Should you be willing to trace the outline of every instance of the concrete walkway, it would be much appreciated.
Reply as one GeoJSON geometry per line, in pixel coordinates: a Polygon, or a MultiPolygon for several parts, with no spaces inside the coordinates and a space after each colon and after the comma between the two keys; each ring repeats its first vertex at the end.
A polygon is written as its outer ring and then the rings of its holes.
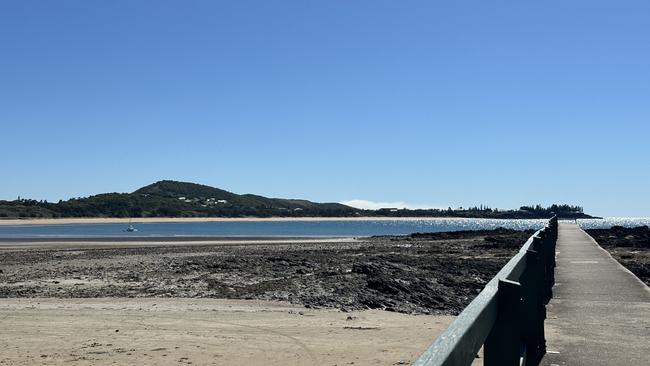
{"type": "Polygon", "coordinates": [[[543,366],[560,365],[613,365],[617,366],[630,365],[650,365],[650,289],[615,260],[588,235],[576,225],[571,223],[560,223],[557,250],[556,285],[554,289],[554,297],[547,308],[547,319],[545,324],[547,343],[547,353],[542,362],[543,366]]]}

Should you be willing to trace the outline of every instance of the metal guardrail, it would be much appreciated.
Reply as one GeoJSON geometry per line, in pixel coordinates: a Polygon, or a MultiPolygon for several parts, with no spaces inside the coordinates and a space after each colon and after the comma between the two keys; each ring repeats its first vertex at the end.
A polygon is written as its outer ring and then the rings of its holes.
{"type": "Polygon", "coordinates": [[[545,306],[552,297],[552,288],[554,284],[555,250],[558,233],[557,217],[552,217],[544,228],[538,231],[527,241],[516,255],[507,263],[455,320],[429,347],[412,365],[417,366],[430,366],[471,365],[481,347],[484,347],[484,366],[538,365],[545,353],[546,349],[544,332],[545,306]]]}

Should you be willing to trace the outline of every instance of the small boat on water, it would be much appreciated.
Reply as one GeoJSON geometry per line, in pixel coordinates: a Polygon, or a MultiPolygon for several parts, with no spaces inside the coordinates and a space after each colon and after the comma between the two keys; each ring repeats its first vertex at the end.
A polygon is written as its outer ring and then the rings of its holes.
{"type": "Polygon", "coordinates": [[[123,231],[128,232],[136,232],[139,230],[133,226],[132,223],[132,219],[130,219],[129,224],[129,226],[123,231]]]}

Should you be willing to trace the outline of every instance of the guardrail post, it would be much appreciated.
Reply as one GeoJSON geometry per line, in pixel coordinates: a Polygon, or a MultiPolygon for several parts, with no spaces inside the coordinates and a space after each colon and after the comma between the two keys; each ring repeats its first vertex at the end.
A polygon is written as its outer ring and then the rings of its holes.
{"type": "Polygon", "coordinates": [[[554,283],[555,250],[558,233],[557,217],[553,217],[545,227],[527,241],[520,251],[507,263],[443,334],[439,336],[419,358],[413,365],[429,366],[470,365],[482,344],[484,348],[484,366],[501,366],[520,365],[522,354],[524,365],[538,365],[546,351],[544,328],[544,320],[546,316],[545,303],[551,294],[550,290],[554,283]]]}
{"type": "Polygon", "coordinates": [[[544,274],[542,284],[544,305],[548,303],[553,296],[554,274],[554,267],[555,247],[553,241],[553,237],[552,228],[548,227],[545,231],[542,244],[540,249],[542,269],[544,274]]]}
{"type": "MultiPolygon", "coordinates": [[[[543,279],[544,271],[539,252],[532,250],[528,250],[526,254],[526,269],[521,279],[522,286],[523,310],[522,318],[526,320],[523,327],[522,337],[526,347],[526,359],[527,363],[538,364],[545,353],[546,349],[544,330],[544,320],[546,316],[543,291],[543,279]]],[[[538,237],[533,240],[542,240],[538,237]]]]}
{"type": "Polygon", "coordinates": [[[540,237],[535,237],[533,243],[533,249],[540,254],[539,255],[541,278],[539,283],[540,287],[540,292],[545,305],[548,303],[552,297],[552,287],[554,283],[554,272],[553,263],[554,251],[552,243],[552,229],[548,226],[537,234],[540,237]]]}
{"type": "Polygon", "coordinates": [[[522,301],[521,296],[521,287],[520,283],[508,280],[499,280],[497,296],[497,316],[495,324],[488,336],[484,345],[484,366],[499,366],[520,365],[520,345],[521,341],[520,320],[521,305],[522,301]]]}
{"type": "Polygon", "coordinates": [[[555,283],[555,274],[554,270],[556,266],[556,247],[558,236],[558,224],[557,215],[550,220],[549,225],[549,249],[548,247],[549,255],[548,260],[547,267],[549,271],[549,276],[550,298],[546,302],[548,303],[552,297],[552,288],[555,283]]]}

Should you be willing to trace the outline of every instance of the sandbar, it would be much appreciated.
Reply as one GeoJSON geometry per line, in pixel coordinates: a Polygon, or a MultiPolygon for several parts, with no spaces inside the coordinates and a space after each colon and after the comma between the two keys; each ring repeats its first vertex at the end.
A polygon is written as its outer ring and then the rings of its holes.
{"type": "Polygon", "coordinates": [[[69,224],[87,224],[134,223],[180,223],[203,222],[262,222],[285,221],[406,221],[429,220],[465,219],[467,218],[442,217],[268,217],[264,218],[258,217],[245,217],[237,218],[215,217],[193,217],[183,218],[161,217],[147,217],[145,218],[57,218],[35,219],[0,219],[0,225],[46,225],[69,224]]]}

